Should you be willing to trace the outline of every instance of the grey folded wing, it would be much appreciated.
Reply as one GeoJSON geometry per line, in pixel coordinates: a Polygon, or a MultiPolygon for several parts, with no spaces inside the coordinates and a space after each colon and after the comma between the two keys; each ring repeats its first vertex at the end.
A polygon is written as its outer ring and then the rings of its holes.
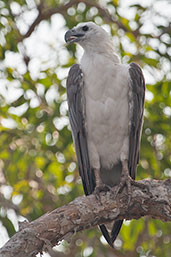
{"type": "Polygon", "coordinates": [[[129,68],[130,80],[130,89],[129,100],[130,106],[129,106],[131,114],[131,119],[129,135],[129,152],[128,163],[130,175],[134,180],[136,175],[136,170],[137,164],[139,160],[139,152],[141,135],[142,131],[143,115],[144,109],[145,87],[145,82],[143,74],[141,69],[137,64],[133,63],[131,63],[129,68]]]}
{"type": "Polygon", "coordinates": [[[86,195],[88,195],[92,193],[95,187],[95,183],[93,174],[91,170],[89,159],[87,141],[85,126],[84,100],[83,93],[84,82],[83,78],[83,74],[80,65],[76,64],[74,64],[70,69],[67,81],[67,95],[69,111],[69,118],[71,126],[73,139],[74,141],[77,159],[80,176],[81,176],[84,189],[86,195]]]}

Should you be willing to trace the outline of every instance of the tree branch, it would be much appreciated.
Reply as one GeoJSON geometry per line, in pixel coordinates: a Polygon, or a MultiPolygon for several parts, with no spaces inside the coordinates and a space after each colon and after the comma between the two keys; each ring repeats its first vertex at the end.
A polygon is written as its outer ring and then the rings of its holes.
{"type": "Polygon", "coordinates": [[[34,21],[30,26],[26,34],[22,35],[19,41],[21,41],[26,38],[27,38],[31,35],[35,28],[42,20],[46,20],[50,18],[52,15],[57,13],[64,14],[67,10],[69,8],[75,4],[79,2],[79,0],[70,0],[67,4],[56,7],[50,8],[44,8],[43,1],[37,8],[39,12],[37,17],[34,21]]]}
{"type": "Polygon", "coordinates": [[[0,195],[0,206],[3,206],[4,208],[16,210],[14,211],[18,213],[19,211],[19,210],[18,206],[12,203],[12,201],[6,199],[2,194],[1,192],[0,195]]]}
{"type": "Polygon", "coordinates": [[[118,28],[122,29],[126,32],[128,32],[128,31],[127,27],[122,24],[118,19],[109,13],[108,9],[105,8],[100,6],[97,2],[94,1],[94,2],[90,0],[84,0],[81,2],[84,2],[87,6],[92,7],[96,7],[98,10],[100,14],[104,19],[107,23],[109,22],[117,24],[118,28]]]}
{"type": "Polygon", "coordinates": [[[63,239],[67,240],[76,232],[91,228],[101,224],[121,219],[139,219],[139,218],[147,215],[153,218],[165,221],[171,221],[171,179],[163,181],[157,180],[145,180],[139,181],[140,187],[132,185],[132,195],[130,204],[128,204],[128,197],[126,189],[114,199],[112,192],[100,193],[101,201],[100,203],[93,194],[87,197],[83,196],[77,198],[68,204],[42,216],[36,220],[30,223],[26,222],[21,225],[19,230],[0,250],[0,257],[10,257],[14,256],[23,257],[34,256],[39,252],[46,251],[63,239]],[[142,188],[144,186],[148,186],[148,190],[142,188]]]}
{"type": "Polygon", "coordinates": [[[120,28],[127,32],[128,30],[125,26],[111,15],[108,11],[108,10],[100,6],[100,5],[93,1],[87,0],[70,0],[67,4],[56,7],[50,8],[45,8],[45,7],[42,1],[41,3],[37,8],[39,12],[37,17],[34,21],[30,26],[28,30],[25,34],[20,37],[19,41],[21,41],[26,38],[30,36],[34,30],[37,25],[43,20],[45,20],[49,19],[52,15],[57,13],[64,14],[67,10],[69,8],[81,2],[84,2],[87,6],[92,7],[96,7],[101,15],[103,16],[106,21],[107,22],[111,22],[117,24],[119,28],[120,28]]]}

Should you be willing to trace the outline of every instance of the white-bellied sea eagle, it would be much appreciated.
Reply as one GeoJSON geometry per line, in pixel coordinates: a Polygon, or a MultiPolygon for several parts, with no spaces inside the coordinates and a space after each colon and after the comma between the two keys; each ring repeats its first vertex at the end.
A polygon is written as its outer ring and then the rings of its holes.
{"type": "MultiPolygon", "coordinates": [[[[121,64],[120,59],[115,52],[112,40],[106,31],[101,27],[92,22],[88,22],[79,24],[65,33],[65,41],[70,44],[75,42],[82,46],[84,51],[80,64],[74,64],[70,69],[67,81],[67,94],[69,110],[69,118],[77,156],[78,166],[84,189],[86,195],[93,193],[98,193],[105,188],[113,188],[117,185],[120,190],[126,183],[129,196],[131,193],[131,183],[135,178],[137,165],[139,158],[139,152],[144,106],[145,84],[144,78],[140,67],[134,63],[127,65],[121,64]]],[[[100,228],[107,242],[112,246],[122,226],[123,220],[119,220],[114,223],[111,234],[103,223],[100,228]]]]}

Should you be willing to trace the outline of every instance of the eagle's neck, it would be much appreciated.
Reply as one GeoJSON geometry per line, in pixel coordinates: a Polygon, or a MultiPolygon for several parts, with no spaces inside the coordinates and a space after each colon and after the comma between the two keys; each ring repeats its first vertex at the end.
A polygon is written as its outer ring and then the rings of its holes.
{"type": "Polygon", "coordinates": [[[82,58],[82,62],[85,59],[89,58],[92,59],[98,59],[97,56],[105,58],[105,59],[113,62],[114,63],[118,64],[120,63],[120,59],[118,55],[116,53],[114,48],[113,43],[112,41],[108,41],[102,40],[104,41],[98,42],[96,46],[94,45],[88,44],[85,46],[84,47],[84,53],[82,58]]]}

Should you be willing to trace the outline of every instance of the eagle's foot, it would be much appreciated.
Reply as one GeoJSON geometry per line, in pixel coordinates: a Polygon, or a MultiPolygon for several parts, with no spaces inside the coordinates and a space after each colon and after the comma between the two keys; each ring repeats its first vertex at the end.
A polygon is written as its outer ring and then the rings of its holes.
{"type": "Polygon", "coordinates": [[[132,188],[131,190],[132,178],[128,175],[130,174],[125,174],[121,176],[120,184],[115,187],[116,188],[114,192],[114,198],[116,198],[118,194],[122,192],[122,191],[126,184],[127,189],[128,199],[128,204],[129,204],[131,200],[132,188]]]}
{"type": "Polygon", "coordinates": [[[132,178],[131,180],[131,184],[135,186],[136,187],[140,188],[141,189],[149,194],[151,194],[150,187],[152,186],[149,184],[145,184],[141,182],[133,180],[132,178]]]}
{"type": "Polygon", "coordinates": [[[132,189],[132,185],[136,187],[141,189],[151,195],[150,190],[150,185],[146,184],[142,184],[141,182],[133,180],[129,175],[129,174],[126,173],[128,172],[124,173],[121,177],[120,184],[112,188],[112,190],[114,193],[114,199],[116,198],[118,194],[122,192],[122,191],[126,184],[127,189],[128,199],[128,203],[129,205],[131,201],[132,189]]]}
{"type": "Polygon", "coordinates": [[[132,190],[131,187],[132,181],[135,181],[130,177],[128,169],[127,161],[126,160],[122,162],[122,173],[119,185],[115,186],[114,198],[116,198],[118,194],[118,193],[122,192],[122,191],[126,184],[127,189],[128,199],[128,204],[130,203],[131,199],[132,190]]]}
{"type": "Polygon", "coordinates": [[[100,201],[100,192],[106,192],[110,190],[110,187],[103,183],[100,176],[100,170],[96,169],[94,169],[94,173],[96,180],[96,186],[94,192],[96,199],[100,201]]]}
{"type": "Polygon", "coordinates": [[[96,198],[96,199],[100,201],[100,194],[101,192],[105,192],[110,191],[110,187],[104,184],[105,183],[101,183],[99,184],[95,187],[94,192],[93,192],[96,198]]]}

